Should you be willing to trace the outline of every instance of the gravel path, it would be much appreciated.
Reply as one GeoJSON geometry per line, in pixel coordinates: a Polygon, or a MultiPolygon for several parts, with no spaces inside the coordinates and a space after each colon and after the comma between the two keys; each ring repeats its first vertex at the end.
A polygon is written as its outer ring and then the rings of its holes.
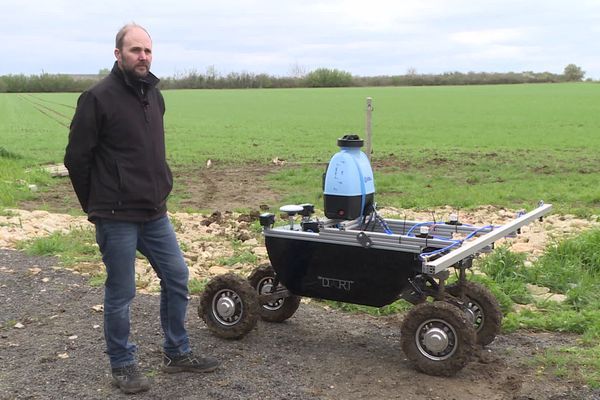
{"type": "MultiPolygon", "coordinates": [[[[132,309],[134,341],[140,346],[141,368],[153,381],[151,391],[134,397],[146,399],[352,399],[416,399],[561,400],[600,400],[600,392],[541,373],[527,361],[546,347],[575,343],[575,337],[566,335],[522,333],[501,336],[474,361],[452,378],[431,377],[416,372],[405,358],[399,346],[401,316],[380,318],[349,314],[327,309],[314,302],[303,304],[291,319],[281,324],[259,323],[258,328],[240,341],[227,341],[212,336],[195,313],[200,300],[193,297],[189,309],[188,327],[195,352],[216,355],[224,362],[215,373],[196,375],[187,373],[172,375],[163,374],[158,368],[161,361],[160,345],[162,340],[158,317],[158,295],[138,294],[132,309]]],[[[89,287],[84,277],[56,267],[56,259],[31,257],[12,250],[0,250],[0,399],[100,399],[133,397],[123,395],[111,383],[102,334],[102,313],[93,309],[102,302],[102,289],[89,287]]]]}

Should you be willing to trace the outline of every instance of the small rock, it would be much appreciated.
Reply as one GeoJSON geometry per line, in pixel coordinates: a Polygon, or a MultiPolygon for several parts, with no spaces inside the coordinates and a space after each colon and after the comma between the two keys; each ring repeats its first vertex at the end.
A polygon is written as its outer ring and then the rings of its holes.
{"type": "Polygon", "coordinates": [[[546,287],[543,287],[531,284],[527,284],[527,289],[532,295],[536,296],[545,295],[549,293],[550,289],[546,287]]]}
{"type": "Polygon", "coordinates": [[[259,243],[257,239],[256,238],[252,238],[244,242],[245,245],[254,246],[258,246],[259,243]]]}
{"type": "Polygon", "coordinates": [[[256,247],[252,249],[253,254],[254,254],[257,256],[266,256],[268,255],[267,250],[265,247],[256,247]]]}
{"type": "Polygon", "coordinates": [[[246,231],[242,231],[237,234],[236,239],[240,241],[245,242],[251,239],[251,235],[246,231]]]}
{"type": "Polygon", "coordinates": [[[283,159],[278,158],[280,157],[274,157],[276,158],[272,159],[272,163],[279,166],[283,165],[287,162],[283,159]]]}
{"type": "Polygon", "coordinates": [[[530,244],[520,242],[522,243],[516,243],[512,245],[510,249],[515,252],[529,252],[532,250],[532,246],[530,244]]]}
{"type": "Polygon", "coordinates": [[[18,329],[22,329],[26,327],[22,324],[23,323],[17,322],[14,326],[14,328],[18,329]]]}
{"type": "Polygon", "coordinates": [[[70,340],[74,340],[78,338],[78,336],[76,335],[71,335],[73,336],[69,336],[68,339],[70,340]]]}
{"type": "Polygon", "coordinates": [[[98,305],[96,305],[91,307],[92,309],[93,310],[97,312],[103,312],[103,308],[104,308],[102,304],[98,305]]]}
{"type": "Polygon", "coordinates": [[[65,359],[69,358],[69,355],[66,353],[61,353],[56,356],[60,359],[65,359]]]}
{"type": "Polygon", "coordinates": [[[210,268],[208,272],[213,275],[221,275],[230,272],[230,270],[221,266],[214,266],[210,268]]]}
{"type": "Polygon", "coordinates": [[[556,293],[552,293],[548,296],[547,300],[559,303],[562,303],[566,301],[567,300],[567,296],[562,294],[556,293]]]}
{"type": "Polygon", "coordinates": [[[523,311],[533,311],[537,310],[537,307],[535,305],[531,304],[526,304],[524,305],[520,304],[516,304],[512,307],[514,307],[514,311],[517,313],[519,313],[523,311]]]}

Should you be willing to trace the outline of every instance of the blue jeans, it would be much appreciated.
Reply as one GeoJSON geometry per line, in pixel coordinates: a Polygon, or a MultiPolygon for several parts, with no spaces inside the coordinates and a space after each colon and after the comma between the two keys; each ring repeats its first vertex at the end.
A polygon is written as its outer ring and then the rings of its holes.
{"type": "Polygon", "coordinates": [[[135,273],[136,250],[140,251],[149,261],[160,280],[161,291],[160,302],[160,319],[164,337],[163,347],[166,354],[174,355],[190,352],[189,340],[185,327],[185,319],[188,300],[188,280],[189,272],[182,255],[172,226],[167,215],[156,220],[142,223],[118,221],[103,219],[95,221],[96,237],[106,269],[107,277],[105,284],[104,309],[104,334],[111,367],[116,368],[135,363],[136,346],[129,341],[130,327],[130,305],[136,294],[135,273]]]}

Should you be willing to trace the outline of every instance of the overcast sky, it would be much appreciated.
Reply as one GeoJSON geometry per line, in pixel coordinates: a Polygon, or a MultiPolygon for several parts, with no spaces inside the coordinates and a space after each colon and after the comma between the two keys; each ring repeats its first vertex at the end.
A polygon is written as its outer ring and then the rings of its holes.
{"type": "Polygon", "coordinates": [[[307,72],[317,68],[335,68],[364,76],[404,74],[411,68],[419,73],[439,73],[451,71],[521,72],[526,71],[562,73],[567,64],[574,63],[586,71],[586,77],[600,80],[600,0],[388,0],[159,0],[138,1],[134,0],[0,0],[0,74],[93,73],[112,66],[115,33],[123,24],[134,21],[146,27],[152,36],[154,57],[152,71],[161,78],[193,71],[204,73],[211,65],[222,75],[232,72],[266,73],[279,76],[288,76],[298,70],[307,72]]]}

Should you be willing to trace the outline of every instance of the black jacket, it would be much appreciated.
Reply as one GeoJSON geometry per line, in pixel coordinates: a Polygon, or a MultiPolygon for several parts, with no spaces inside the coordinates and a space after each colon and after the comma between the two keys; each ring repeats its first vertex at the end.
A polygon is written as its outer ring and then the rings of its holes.
{"type": "Polygon", "coordinates": [[[159,79],[149,73],[143,81],[133,80],[123,73],[115,63],[111,73],[96,85],[81,94],[71,125],[64,163],[69,172],[73,187],[83,209],[91,219],[96,216],[128,220],[146,220],[162,215],[166,210],[166,200],[172,188],[172,174],[166,162],[163,119],[165,108],[164,100],[156,85],[159,79]]]}

